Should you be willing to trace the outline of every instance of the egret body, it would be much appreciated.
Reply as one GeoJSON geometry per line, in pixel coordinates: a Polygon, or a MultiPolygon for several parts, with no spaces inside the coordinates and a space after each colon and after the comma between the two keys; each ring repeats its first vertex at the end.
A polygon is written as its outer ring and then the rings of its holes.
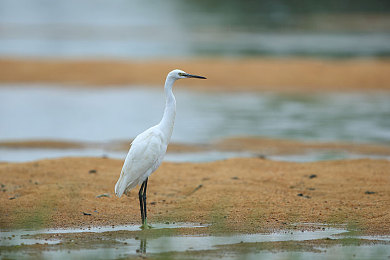
{"type": "Polygon", "coordinates": [[[115,192],[116,196],[121,197],[125,192],[129,191],[138,185],[141,185],[139,192],[139,198],[142,224],[141,228],[151,228],[147,223],[146,198],[146,193],[148,178],[160,165],[163,159],[170,141],[174,125],[176,110],[176,101],[172,91],[172,86],[176,80],[184,78],[193,78],[206,79],[205,77],[193,75],[187,73],[181,70],[176,69],[168,73],[165,83],[164,89],[166,102],[163,116],[160,122],[137,136],[133,141],[127,155],[119,178],[115,186],[115,192]]]}

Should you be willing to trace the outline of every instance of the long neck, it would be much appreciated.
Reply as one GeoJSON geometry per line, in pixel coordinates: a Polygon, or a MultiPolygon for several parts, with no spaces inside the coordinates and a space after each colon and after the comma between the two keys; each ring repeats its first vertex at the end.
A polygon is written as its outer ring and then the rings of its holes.
{"type": "Polygon", "coordinates": [[[167,77],[164,88],[165,92],[166,103],[164,113],[162,118],[159,124],[161,129],[168,138],[168,142],[170,140],[172,133],[175,119],[176,111],[176,101],[172,91],[172,86],[175,81],[172,77],[167,77]]]}

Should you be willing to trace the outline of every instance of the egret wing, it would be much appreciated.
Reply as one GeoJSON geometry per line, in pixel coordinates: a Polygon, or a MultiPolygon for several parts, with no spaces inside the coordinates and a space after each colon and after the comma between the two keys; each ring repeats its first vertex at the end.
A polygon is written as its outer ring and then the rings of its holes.
{"type": "Polygon", "coordinates": [[[116,196],[120,197],[124,193],[126,189],[129,190],[133,188],[138,184],[142,183],[151,173],[157,169],[161,162],[164,155],[164,143],[163,134],[157,128],[153,127],[139,135],[133,140],[132,144],[123,166],[120,177],[115,187],[116,196]]]}

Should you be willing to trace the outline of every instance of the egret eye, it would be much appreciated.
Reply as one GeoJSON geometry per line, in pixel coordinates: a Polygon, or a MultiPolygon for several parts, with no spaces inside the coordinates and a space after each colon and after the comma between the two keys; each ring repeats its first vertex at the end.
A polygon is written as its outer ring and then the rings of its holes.
{"type": "Polygon", "coordinates": [[[181,76],[185,76],[185,73],[179,72],[178,75],[181,76]]]}

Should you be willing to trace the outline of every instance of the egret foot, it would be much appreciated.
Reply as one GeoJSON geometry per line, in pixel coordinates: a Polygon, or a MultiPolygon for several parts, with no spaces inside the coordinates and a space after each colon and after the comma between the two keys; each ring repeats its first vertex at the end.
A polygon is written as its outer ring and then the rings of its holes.
{"type": "Polygon", "coordinates": [[[147,219],[145,219],[143,224],[141,224],[143,225],[139,227],[143,230],[147,229],[151,229],[152,227],[152,226],[147,224],[147,219]]]}

